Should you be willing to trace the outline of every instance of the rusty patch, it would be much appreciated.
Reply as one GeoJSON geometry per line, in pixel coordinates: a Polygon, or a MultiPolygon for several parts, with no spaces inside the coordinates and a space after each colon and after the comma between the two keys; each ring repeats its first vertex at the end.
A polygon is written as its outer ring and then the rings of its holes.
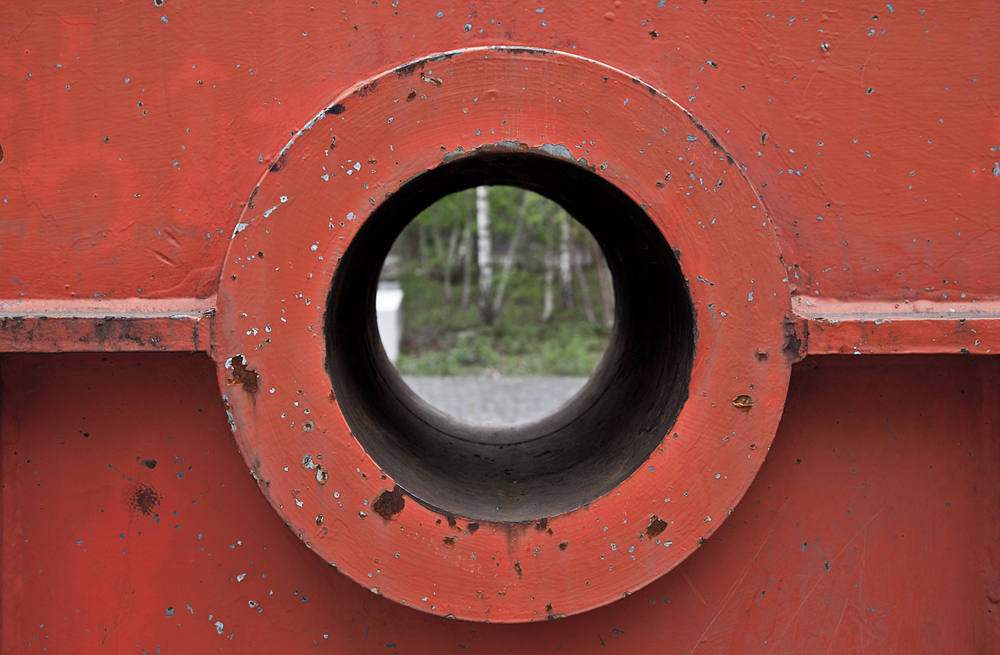
{"type": "Polygon", "coordinates": [[[154,459],[146,459],[148,460],[143,460],[139,463],[143,466],[145,466],[150,469],[154,469],[158,462],[154,459]]]}
{"type": "Polygon", "coordinates": [[[547,518],[543,518],[537,523],[535,527],[537,531],[543,531],[547,529],[548,523],[547,518]]]}
{"type": "Polygon", "coordinates": [[[807,332],[805,332],[805,325],[800,323],[793,319],[789,318],[785,322],[785,336],[786,342],[784,348],[784,353],[792,363],[798,362],[804,358],[806,354],[806,348],[805,343],[807,336],[807,332]]]}
{"type": "Polygon", "coordinates": [[[734,407],[740,411],[748,414],[753,407],[754,403],[753,399],[748,395],[740,395],[731,401],[734,407]]]}
{"type": "Polygon", "coordinates": [[[376,91],[379,83],[377,79],[373,81],[364,85],[358,89],[354,94],[358,96],[363,98],[376,91]]]}
{"type": "Polygon", "coordinates": [[[406,100],[407,102],[411,101],[416,98],[417,95],[415,89],[411,89],[410,93],[407,95],[406,100]]]}
{"type": "Polygon", "coordinates": [[[148,517],[156,507],[159,506],[161,497],[157,491],[152,487],[140,483],[135,489],[130,500],[130,505],[135,512],[148,517]]]}
{"type": "Polygon", "coordinates": [[[327,397],[327,400],[331,402],[336,402],[336,397],[335,393],[331,388],[331,390],[327,397]]]}
{"type": "Polygon", "coordinates": [[[452,548],[455,546],[455,538],[450,536],[449,536],[442,539],[443,544],[447,547],[452,548]]]}
{"type": "Polygon", "coordinates": [[[545,610],[547,613],[551,613],[553,608],[551,603],[549,603],[545,606],[545,610]]]}
{"type": "Polygon", "coordinates": [[[523,572],[519,561],[518,561],[514,563],[514,568],[518,576],[519,580],[523,578],[523,572]]]}
{"type": "Polygon", "coordinates": [[[479,528],[480,527],[478,523],[468,523],[467,528],[468,532],[471,534],[475,533],[479,528]]]}
{"type": "Polygon", "coordinates": [[[272,163],[269,169],[270,171],[275,172],[282,170],[286,164],[286,155],[281,155],[277,160],[272,163]]]}
{"type": "Polygon", "coordinates": [[[656,515],[652,515],[650,522],[645,531],[646,537],[654,538],[666,530],[668,524],[656,515]]]}
{"type": "Polygon", "coordinates": [[[336,115],[343,114],[346,108],[343,103],[338,103],[326,109],[325,113],[329,115],[331,114],[336,115]]]}
{"type": "Polygon", "coordinates": [[[402,488],[396,485],[392,491],[386,490],[380,495],[373,505],[373,511],[384,519],[388,520],[403,510],[405,506],[404,492],[402,488]]]}
{"type": "Polygon", "coordinates": [[[568,542],[561,542],[558,546],[559,549],[564,551],[569,546],[568,542]]]}
{"type": "Polygon", "coordinates": [[[426,64],[426,60],[421,60],[396,68],[397,78],[400,78],[411,75],[416,72],[416,70],[419,66],[422,70],[426,64]]]}
{"type": "Polygon", "coordinates": [[[431,77],[425,76],[422,71],[420,74],[421,79],[426,82],[432,82],[436,86],[441,86],[444,81],[440,78],[431,77]]]}
{"type": "Polygon", "coordinates": [[[457,522],[455,517],[451,515],[448,515],[447,518],[448,525],[453,528],[457,526],[457,522]]]}
{"type": "Polygon", "coordinates": [[[246,361],[242,355],[236,355],[231,360],[233,372],[233,377],[226,382],[230,386],[238,384],[243,386],[246,391],[252,393],[256,392],[258,388],[258,374],[254,371],[246,368],[246,361]]]}

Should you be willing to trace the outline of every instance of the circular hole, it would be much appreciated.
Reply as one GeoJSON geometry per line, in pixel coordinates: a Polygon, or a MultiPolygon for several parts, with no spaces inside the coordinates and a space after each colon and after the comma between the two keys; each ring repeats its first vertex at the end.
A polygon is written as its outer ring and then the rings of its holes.
{"type": "Polygon", "coordinates": [[[538,193],[517,187],[497,186],[468,189],[441,198],[414,218],[397,237],[382,268],[376,302],[377,322],[384,350],[409,387],[427,403],[458,419],[497,427],[539,419],[560,407],[584,385],[606,350],[613,319],[613,285],[599,245],[590,232],[559,205],[538,193]]]}
{"type": "Polygon", "coordinates": [[[485,520],[518,522],[556,515],[580,507],[612,490],[634,472],[662,442],[687,398],[694,353],[695,325],[692,304],[674,252],[646,213],[616,186],[577,164],[539,153],[494,151],[471,154],[415,176],[381,204],[358,231],[337,267],[326,306],[327,367],[338,402],[352,433],[371,458],[413,498],[445,513],[485,520]],[[431,407],[408,387],[385,355],[377,327],[375,302],[382,263],[399,233],[418,213],[446,194],[481,185],[510,185],[534,191],[557,202],[589,229],[602,247],[614,279],[615,318],[608,348],[596,371],[571,401],[540,421],[503,427],[469,425],[431,407]]]}

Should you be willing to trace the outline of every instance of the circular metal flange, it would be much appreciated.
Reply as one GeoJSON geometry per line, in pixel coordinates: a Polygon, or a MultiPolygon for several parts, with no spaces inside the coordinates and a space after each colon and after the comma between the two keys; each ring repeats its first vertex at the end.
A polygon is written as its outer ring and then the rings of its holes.
{"type": "MultiPolygon", "coordinates": [[[[255,189],[233,236],[222,277],[213,349],[232,430],[252,474],[275,510],[307,545],[346,575],[379,594],[426,612],[474,621],[523,622],[580,613],[630,594],[676,566],[719,526],[747,489],[763,461],[781,417],[793,356],[788,347],[789,292],[772,227],[756,195],[728,154],[689,114],[663,94],[627,74],[594,61],[550,51],[484,47],[440,55],[387,72],[342,95],[295,136],[255,189]],[[617,198],[599,215],[577,200],[576,208],[606,249],[618,243],[617,294],[663,267],[664,285],[650,284],[645,304],[633,292],[632,309],[615,320],[647,327],[617,329],[600,369],[619,367],[588,385],[594,396],[564,419],[571,422],[624,380],[637,402],[620,393],[600,417],[608,430],[643,432],[645,438],[621,442],[627,458],[603,441],[598,456],[609,457],[604,478],[592,459],[562,460],[565,470],[539,473],[538,499],[491,510],[476,487],[447,490],[448,469],[428,478],[410,468],[450,457],[445,449],[403,457],[396,448],[415,448],[390,417],[424,410],[403,397],[372,334],[374,302],[371,280],[347,284],[377,268],[356,253],[378,256],[410,217],[448,191],[495,181],[521,184],[573,206],[575,198],[617,198]],[[668,348],[644,350],[634,342],[689,332],[668,348]],[[589,481],[574,491],[574,471],[589,481]],[[358,330],[368,335],[355,343],[349,335],[358,330]],[[636,427],[634,416],[656,419],[636,427]],[[553,481],[563,474],[564,494],[553,481]],[[657,333],[661,320],[674,326],[657,333]]],[[[461,439],[484,444],[489,438],[440,423],[461,439]]],[[[568,443],[585,447],[603,434],[593,430],[568,443]]]]}

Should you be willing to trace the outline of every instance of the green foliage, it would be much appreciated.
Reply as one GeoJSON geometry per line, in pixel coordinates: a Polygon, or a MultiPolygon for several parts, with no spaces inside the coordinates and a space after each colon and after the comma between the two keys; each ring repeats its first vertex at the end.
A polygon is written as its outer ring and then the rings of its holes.
{"type": "MultiPolygon", "coordinates": [[[[404,291],[404,337],[396,367],[404,375],[480,375],[495,373],[505,376],[567,375],[588,376],[596,366],[608,344],[609,332],[601,323],[589,325],[579,302],[573,309],[556,308],[549,323],[541,323],[543,286],[541,274],[512,270],[506,300],[494,325],[486,326],[481,323],[474,302],[464,311],[455,303],[448,305],[443,302],[443,283],[438,280],[427,280],[418,275],[403,275],[400,280],[404,291]]],[[[596,298],[597,290],[592,271],[588,271],[592,293],[596,298]]]]}
{"type": "MultiPolygon", "coordinates": [[[[493,186],[490,190],[491,225],[495,271],[507,250],[523,214],[523,233],[498,317],[493,325],[483,325],[477,307],[478,287],[473,278],[470,301],[464,310],[459,304],[462,284],[461,260],[452,252],[453,302],[445,303],[443,282],[448,246],[464,229],[472,229],[471,247],[475,249],[475,189],[468,189],[443,198],[417,216],[402,232],[392,250],[400,258],[397,275],[404,291],[404,332],[397,368],[405,375],[477,375],[496,373],[506,376],[550,375],[589,375],[598,363],[606,347],[609,335],[605,325],[588,323],[580,299],[571,310],[557,303],[550,322],[542,322],[546,241],[558,249],[558,243],[550,241],[557,221],[566,215],[562,207],[540,195],[514,187],[493,186]],[[423,229],[427,243],[421,256],[419,231],[423,229]],[[424,270],[421,258],[425,257],[430,270],[424,270]]],[[[589,232],[573,220],[572,239],[589,252],[589,232]]],[[[588,266],[585,273],[597,313],[601,313],[594,269],[588,266]]]]}

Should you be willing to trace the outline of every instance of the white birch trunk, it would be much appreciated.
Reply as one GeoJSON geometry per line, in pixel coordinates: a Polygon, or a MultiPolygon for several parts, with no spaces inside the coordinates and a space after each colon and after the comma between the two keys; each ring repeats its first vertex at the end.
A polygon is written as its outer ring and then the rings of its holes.
{"type": "Polygon", "coordinates": [[[562,304],[566,308],[573,308],[572,268],[570,218],[563,212],[561,216],[560,227],[561,231],[559,264],[560,284],[562,304]]]}
{"type": "Polygon", "coordinates": [[[481,320],[488,325],[493,323],[492,280],[493,276],[492,259],[492,249],[489,198],[489,187],[480,185],[476,190],[478,246],[479,288],[480,294],[479,305],[481,320]]]}
{"type": "Polygon", "coordinates": [[[555,275],[556,259],[554,251],[554,241],[551,215],[547,214],[544,218],[544,225],[546,241],[544,260],[545,265],[544,284],[542,322],[548,322],[551,320],[553,309],[553,287],[555,275]]]}

